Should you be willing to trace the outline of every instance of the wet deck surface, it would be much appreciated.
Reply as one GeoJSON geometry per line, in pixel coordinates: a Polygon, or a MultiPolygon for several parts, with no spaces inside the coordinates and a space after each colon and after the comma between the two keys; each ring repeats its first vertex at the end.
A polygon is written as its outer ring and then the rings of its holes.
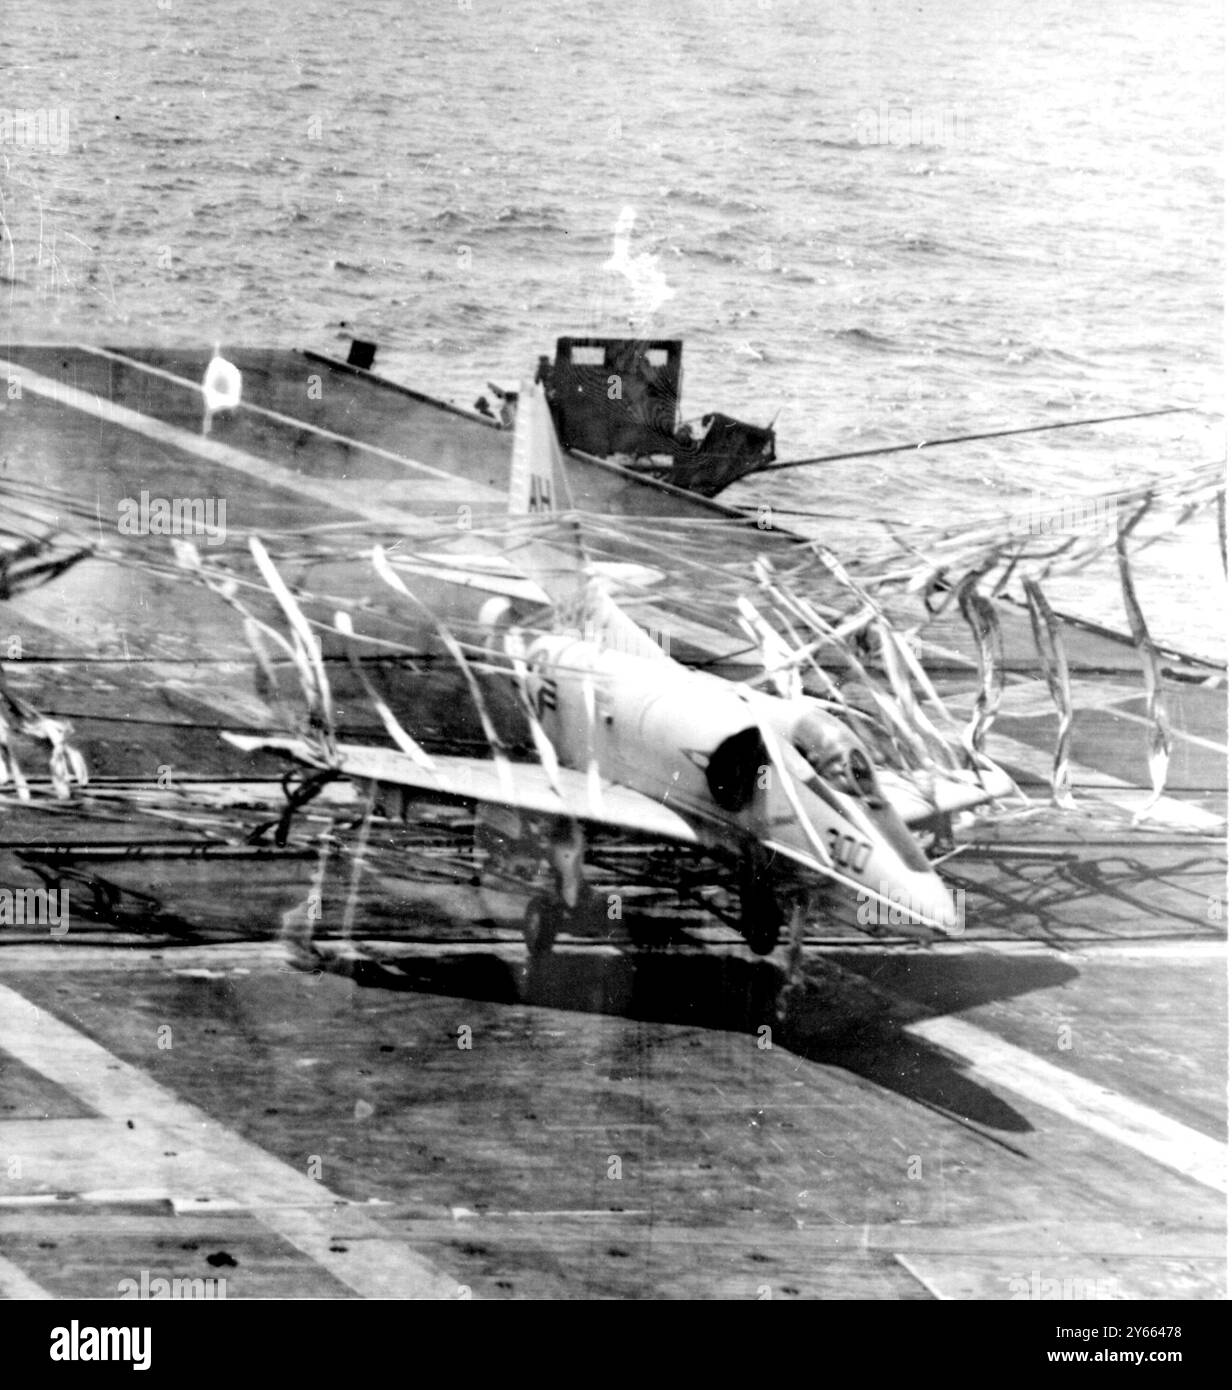
{"type": "MultiPolygon", "coordinates": [[[[991,748],[1036,800],[1016,813],[965,825],[947,875],[966,892],[964,937],[937,948],[862,936],[840,911],[815,927],[799,988],[776,1010],[783,960],[756,961],[726,928],[682,917],[666,949],[638,950],[623,928],[604,940],[564,939],[544,969],[528,978],[518,933],[462,882],[401,870],[392,838],[374,876],[353,892],[345,860],[329,866],[314,958],[279,936],[313,885],[315,836],[331,819],[319,806],[289,853],[252,861],[162,859],[97,865],[69,884],[74,910],[64,934],[0,925],[0,1295],[108,1298],[125,1278],[224,1278],[231,1297],[872,1298],[1222,1298],[1225,1287],[1226,1089],[1225,689],[1179,682],[1168,689],[1177,747],[1163,814],[1135,825],[1147,777],[1137,656],[1093,637],[1070,658],[1119,697],[1079,715],[1074,746],[1077,813],[1044,806],[1055,719],[1031,682],[1010,693],[991,748]],[[106,918],[88,892],[91,871],[128,893],[106,918]]],[[[0,884],[40,884],[16,850],[59,843],[171,840],[249,827],[277,802],[272,784],[231,785],[240,772],[201,726],[239,710],[250,673],[232,622],[151,574],[120,588],[115,567],[91,560],[2,612],[27,656],[4,667],[12,689],[72,715],[98,782],[89,803],[4,805],[0,884]],[[149,790],[161,765],[216,779],[196,828],[174,815],[175,792],[149,790]]],[[[149,412],[183,434],[156,438],[30,390],[0,418],[8,466],[67,489],[88,457],[100,515],[140,489],[208,495],[225,469],[233,524],[290,529],[337,514],[385,525],[407,469],[369,454],[353,487],[336,477],[340,446],[268,420],[221,422],[212,438],[237,456],[200,452],[198,403],[171,382],[77,353],[55,371],[100,399],[149,412]],[[248,468],[265,457],[292,473],[272,484],[248,468]],[[333,510],[297,478],[334,488],[333,510]]],[[[509,437],[475,424],[475,438],[500,445],[490,458],[477,445],[442,463],[498,509],[509,437]]],[[[430,431],[399,443],[394,411],[365,413],[376,447],[436,464],[430,431]]],[[[289,374],[271,373],[269,408],[295,414],[289,374]]],[[[50,381],[54,355],[8,352],[50,381]]],[[[313,418],[340,433],[350,409],[313,418]]],[[[969,703],[969,681],[943,688],[969,703]]]]}

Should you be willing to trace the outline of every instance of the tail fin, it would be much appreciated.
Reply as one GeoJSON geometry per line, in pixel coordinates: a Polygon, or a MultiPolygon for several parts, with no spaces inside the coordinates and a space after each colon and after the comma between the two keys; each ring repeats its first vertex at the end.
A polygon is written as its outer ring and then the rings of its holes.
{"type": "Polygon", "coordinates": [[[558,537],[555,528],[510,528],[510,559],[543,589],[555,609],[577,604],[586,586],[586,559],[577,518],[571,515],[574,507],[554,426],[542,384],[521,383],[512,450],[508,513],[513,520],[529,517],[546,520],[560,515],[566,532],[558,537]]]}
{"type": "Polygon", "coordinates": [[[511,516],[562,514],[572,523],[567,542],[548,543],[533,537],[518,547],[517,558],[553,601],[557,624],[611,649],[645,657],[663,658],[664,652],[611,598],[602,579],[588,567],[578,519],[567,515],[575,509],[546,395],[541,383],[523,384],[520,392],[512,455],[509,507],[511,516]]]}
{"type": "Polygon", "coordinates": [[[545,392],[541,383],[523,384],[519,395],[513,445],[509,503],[510,515],[520,515],[573,511],[573,502],[560,449],[545,392]]]}

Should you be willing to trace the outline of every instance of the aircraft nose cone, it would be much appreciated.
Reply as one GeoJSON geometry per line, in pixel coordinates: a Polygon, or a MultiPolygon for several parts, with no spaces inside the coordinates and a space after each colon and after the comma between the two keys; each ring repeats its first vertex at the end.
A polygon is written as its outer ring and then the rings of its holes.
{"type": "Polygon", "coordinates": [[[926,932],[939,931],[950,937],[960,935],[964,928],[963,906],[961,896],[957,898],[933,870],[913,874],[909,889],[905,884],[900,895],[894,894],[908,909],[915,927],[926,932]]]}
{"type": "Polygon", "coordinates": [[[941,931],[948,935],[953,936],[961,933],[964,925],[960,902],[945,884],[934,874],[929,874],[930,881],[927,894],[924,900],[925,911],[941,931]]]}

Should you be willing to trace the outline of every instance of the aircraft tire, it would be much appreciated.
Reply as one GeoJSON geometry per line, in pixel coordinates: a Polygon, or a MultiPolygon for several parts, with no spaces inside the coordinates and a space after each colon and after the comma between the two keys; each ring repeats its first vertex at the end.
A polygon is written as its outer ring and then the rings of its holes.
{"type": "Polygon", "coordinates": [[[740,894],[740,931],[751,951],[758,956],[769,955],[777,946],[784,916],[781,906],[773,889],[766,881],[760,864],[750,857],[742,867],[740,894]]]}
{"type": "Polygon", "coordinates": [[[527,906],[523,920],[523,934],[529,956],[533,959],[543,958],[550,954],[557,935],[562,925],[562,909],[559,900],[539,893],[531,899],[527,906]]]}
{"type": "Polygon", "coordinates": [[[778,944],[781,921],[775,905],[773,914],[768,913],[750,920],[747,916],[742,922],[741,932],[751,951],[758,956],[766,956],[772,953],[778,944]]]}

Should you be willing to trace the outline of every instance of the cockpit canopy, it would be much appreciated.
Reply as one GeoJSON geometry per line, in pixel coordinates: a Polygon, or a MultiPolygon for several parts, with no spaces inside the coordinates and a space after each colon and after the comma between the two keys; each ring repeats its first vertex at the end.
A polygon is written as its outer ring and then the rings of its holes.
{"type": "Polygon", "coordinates": [[[876,809],[882,807],[883,799],[870,760],[853,734],[837,725],[810,713],[802,716],[792,729],[791,742],[817,775],[826,783],[876,809]]]}

